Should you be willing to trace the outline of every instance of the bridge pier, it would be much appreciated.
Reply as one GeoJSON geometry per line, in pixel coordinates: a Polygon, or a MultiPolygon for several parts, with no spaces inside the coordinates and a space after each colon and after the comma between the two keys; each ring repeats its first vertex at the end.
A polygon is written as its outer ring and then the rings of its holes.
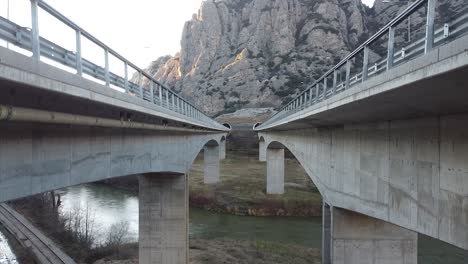
{"type": "Polygon", "coordinates": [[[323,231],[324,235],[322,253],[324,258],[323,263],[344,264],[379,264],[390,263],[417,264],[417,233],[400,227],[387,222],[343,209],[334,207],[324,206],[324,216],[323,231]]]}
{"type": "Polygon", "coordinates": [[[204,183],[207,184],[214,184],[219,182],[220,180],[220,147],[219,145],[211,144],[207,144],[204,148],[204,183]]]}
{"type": "Polygon", "coordinates": [[[323,201],[322,220],[322,264],[331,264],[331,209],[330,205],[324,202],[323,201]]]}
{"type": "Polygon", "coordinates": [[[272,148],[268,147],[266,151],[267,169],[267,194],[283,194],[284,192],[284,148],[272,148]]]}
{"type": "Polygon", "coordinates": [[[139,176],[139,264],[184,264],[188,263],[188,192],[186,175],[174,174],[167,173],[165,174],[148,174],[139,176]]]}
{"type": "Polygon", "coordinates": [[[266,161],[266,149],[265,142],[262,138],[259,142],[259,161],[264,162],[266,161]]]}
{"type": "Polygon", "coordinates": [[[226,140],[222,140],[220,141],[219,150],[219,159],[222,160],[226,159],[226,140]]]}

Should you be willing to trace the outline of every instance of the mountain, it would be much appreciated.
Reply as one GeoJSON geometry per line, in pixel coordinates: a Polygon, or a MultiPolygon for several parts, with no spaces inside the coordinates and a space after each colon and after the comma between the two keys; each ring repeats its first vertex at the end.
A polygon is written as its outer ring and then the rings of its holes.
{"type": "MultiPolygon", "coordinates": [[[[232,112],[243,107],[279,107],[283,101],[287,101],[334,65],[407,6],[396,3],[385,3],[381,0],[377,0],[373,9],[369,8],[362,4],[360,0],[208,0],[203,2],[198,14],[194,14],[191,20],[185,23],[181,43],[181,51],[174,56],[161,57],[152,63],[146,70],[159,80],[192,101],[204,111],[212,115],[232,112]]],[[[441,5],[449,3],[447,10],[455,10],[466,0],[442,0],[441,5]]],[[[415,27],[424,22],[424,14],[415,14],[412,23],[415,27]]]]}

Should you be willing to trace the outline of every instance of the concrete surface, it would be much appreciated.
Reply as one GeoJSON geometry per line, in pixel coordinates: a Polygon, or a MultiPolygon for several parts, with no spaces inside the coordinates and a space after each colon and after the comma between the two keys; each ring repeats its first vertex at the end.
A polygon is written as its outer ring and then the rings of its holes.
{"type": "Polygon", "coordinates": [[[323,202],[322,211],[322,252],[321,250],[322,258],[322,264],[331,264],[331,231],[332,220],[331,217],[331,209],[330,205],[325,202],[323,202]]]}
{"type": "Polygon", "coordinates": [[[185,175],[164,173],[148,174],[139,176],[139,264],[188,264],[188,189],[187,178],[185,175]]]}
{"type": "Polygon", "coordinates": [[[269,124],[265,123],[255,129],[258,131],[265,130],[291,130],[301,128],[307,128],[338,125],[361,122],[373,122],[377,120],[389,120],[415,118],[465,112],[468,108],[468,93],[466,88],[468,84],[468,34],[453,41],[432,50],[427,54],[416,58],[393,68],[389,71],[370,78],[366,81],[356,85],[317,104],[307,107],[303,110],[269,124]]]}
{"type": "Polygon", "coordinates": [[[69,186],[122,176],[161,172],[187,173],[196,157],[206,144],[211,141],[219,142],[226,133],[212,133],[202,134],[178,133],[172,132],[168,133],[130,129],[111,129],[92,127],[15,123],[2,123],[0,125],[0,202],[23,197],[69,186]]]}
{"type": "Polygon", "coordinates": [[[418,236],[416,232],[407,230],[398,226],[360,214],[339,208],[332,207],[332,226],[331,249],[333,264],[417,264],[417,248],[418,236]]]}
{"type": "Polygon", "coordinates": [[[259,161],[265,162],[266,161],[267,161],[266,155],[266,151],[265,140],[262,138],[260,138],[259,143],[259,161]]]}
{"type": "MultiPolygon", "coordinates": [[[[73,98],[69,100],[80,101],[82,108],[90,104],[99,105],[104,105],[104,108],[124,110],[148,116],[172,121],[175,123],[180,123],[208,128],[221,131],[227,131],[227,128],[207,118],[203,121],[192,118],[151,103],[131,95],[123,93],[77,75],[15,52],[2,47],[0,47],[0,85],[4,88],[0,93],[0,103],[12,103],[19,106],[28,98],[19,98],[19,95],[24,93],[26,96],[30,96],[29,100],[37,100],[40,96],[44,100],[49,99],[48,104],[58,104],[51,99],[56,96],[60,96],[64,98],[73,98]],[[10,99],[12,93],[17,95],[14,101],[10,99]]],[[[67,104],[67,110],[72,111],[72,105],[67,104]]]]}
{"type": "Polygon", "coordinates": [[[294,154],[318,188],[327,203],[334,206],[358,212],[444,241],[464,249],[468,249],[468,158],[468,113],[425,118],[385,121],[323,128],[286,131],[259,132],[259,136],[265,139],[265,149],[271,144],[281,143],[294,154]]]}
{"type": "Polygon", "coordinates": [[[220,145],[210,144],[210,141],[204,148],[204,183],[207,184],[214,184],[219,182],[220,180],[220,145]]]}
{"type": "Polygon", "coordinates": [[[284,149],[278,148],[267,148],[266,152],[267,166],[267,194],[284,194],[284,162],[285,164],[284,155],[284,149]]]}

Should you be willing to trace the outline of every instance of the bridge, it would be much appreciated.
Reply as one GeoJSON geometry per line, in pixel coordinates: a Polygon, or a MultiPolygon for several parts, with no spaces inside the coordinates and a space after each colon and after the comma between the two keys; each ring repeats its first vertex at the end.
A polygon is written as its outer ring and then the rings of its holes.
{"type": "Polygon", "coordinates": [[[267,122],[253,126],[259,137],[259,159],[267,162],[267,189],[269,193],[284,193],[284,152],[287,148],[300,162],[323,196],[323,264],[332,263],[348,264],[359,263],[417,263],[417,232],[468,250],[468,34],[468,11],[466,7],[453,17],[440,15],[435,0],[418,0],[290,102],[286,104],[267,122]],[[396,41],[396,33],[408,17],[417,13],[425,13],[426,20],[422,29],[423,35],[409,44],[396,41]]]}
{"type": "Polygon", "coordinates": [[[11,49],[0,47],[0,202],[11,200],[74,185],[129,175],[139,175],[140,197],[139,259],[141,263],[187,263],[188,247],[188,191],[186,175],[199,152],[204,149],[206,183],[216,183],[219,179],[219,160],[225,157],[225,140],[230,129],[216,122],[168,87],[158,82],[142,70],[41,0],[31,0],[31,27],[20,25],[0,16],[0,38],[11,45],[11,49]],[[41,36],[39,10],[51,16],[59,23],[76,32],[75,49],[69,50],[41,36]],[[81,44],[84,39],[102,50],[104,66],[93,62],[96,58],[84,58],[81,44]],[[137,78],[129,77],[129,71],[135,71],[137,78]],[[121,65],[120,71],[112,70],[121,65]]]}

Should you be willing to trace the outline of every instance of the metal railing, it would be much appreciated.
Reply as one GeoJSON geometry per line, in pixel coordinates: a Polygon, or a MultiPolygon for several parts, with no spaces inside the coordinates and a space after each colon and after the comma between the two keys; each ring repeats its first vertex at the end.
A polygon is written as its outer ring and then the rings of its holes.
{"type": "Polygon", "coordinates": [[[220,130],[226,130],[226,128],[209,117],[186,100],[181,97],[166,86],[160,83],[147,73],[90,34],[53,8],[42,0],[30,0],[31,4],[31,29],[22,27],[3,17],[0,17],[0,39],[1,39],[18,47],[32,52],[32,57],[39,60],[43,57],[76,70],[76,74],[82,76],[85,74],[103,82],[109,87],[112,85],[121,88],[127,93],[182,115],[195,123],[205,127],[220,130]],[[38,9],[40,8],[76,32],[76,51],[70,51],[44,38],[40,37],[39,30],[39,22],[38,9]],[[104,68],[82,57],[82,38],[85,38],[100,47],[104,52],[104,68]],[[109,58],[110,54],[124,64],[124,76],[120,76],[110,71],[109,58]],[[128,72],[129,67],[135,70],[138,74],[138,83],[130,81],[128,72]],[[143,88],[143,78],[149,79],[149,89],[143,88]]]}
{"type": "Polygon", "coordinates": [[[389,23],[345,58],[287,104],[268,120],[261,125],[257,127],[257,131],[297,112],[321,102],[352,87],[365,81],[369,78],[380,74],[386,72],[396,66],[403,63],[425,54],[435,47],[451,41],[463,35],[468,33],[468,8],[466,7],[448,22],[444,24],[441,28],[435,29],[436,5],[436,0],[417,0],[389,23]],[[425,37],[416,40],[406,46],[395,52],[395,28],[410,16],[423,8],[426,8],[426,16],[425,37]],[[387,44],[387,53],[385,57],[371,65],[369,64],[370,50],[370,46],[378,41],[382,41],[383,37],[388,37],[387,44]],[[351,70],[352,65],[358,56],[362,56],[362,70],[352,75],[351,70]],[[342,68],[345,68],[344,75],[342,68]]]}

